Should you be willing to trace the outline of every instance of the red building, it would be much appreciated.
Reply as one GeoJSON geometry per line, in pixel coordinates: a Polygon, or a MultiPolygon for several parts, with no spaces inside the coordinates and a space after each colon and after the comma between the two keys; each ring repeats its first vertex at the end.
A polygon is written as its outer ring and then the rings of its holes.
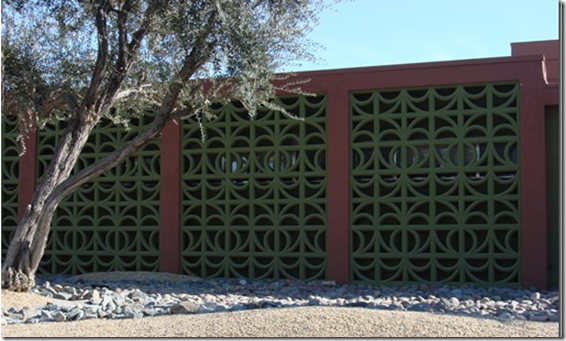
{"type": "MultiPolygon", "coordinates": [[[[277,113],[265,112],[251,123],[242,107],[234,103],[216,109],[218,118],[206,121],[207,137],[203,143],[196,122],[168,125],[160,142],[153,144],[123,165],[73,194],[59,206],[40,271],[72,274],[89,271],[134,270],[178,272],[207,277],[291,278],[390,285],[429,282],[464,283],[545,288],[558,285],[558,214],[559,140],[558,41],[513,43],[511,57],[304,72],[296,77],[312,79],[303,89],[318,94],[314,97],[281,96],[280,104],[306,121],[292,121],[277,113]]],[[[61,127],[53,126],[31,138],[27,153],[20,159],[14,156],[13,123],[3,120],[3,222],[3,250],[32,194],[35,183],[50,158],[49,152],[61,127]]],[[[80,158],[85,165],[139,131],[145,122],[128,134],[103,121],[80,158]]]]}

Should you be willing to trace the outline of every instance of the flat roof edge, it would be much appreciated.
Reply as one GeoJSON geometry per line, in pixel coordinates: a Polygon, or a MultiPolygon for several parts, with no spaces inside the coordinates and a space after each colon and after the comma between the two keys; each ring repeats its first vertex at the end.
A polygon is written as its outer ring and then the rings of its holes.
{"type": "Polygon", "coordinates": [[[333,69],[289,72],[276,73],[281,75],[290,74],[295,74],[298,76],[313,76],[311,77],[321,76],[343,74],[350,74],[395,71],[404,71],[414,69],[426,69],[452,67],[458,67],[477,66],[491,64],[509,64],[531,62],[541,62],[545,59],[543,54],[537,55],[527,55],[502,57],[484,58],[434,62],[415,63],[378,66],[369,66],[333,69]]]}

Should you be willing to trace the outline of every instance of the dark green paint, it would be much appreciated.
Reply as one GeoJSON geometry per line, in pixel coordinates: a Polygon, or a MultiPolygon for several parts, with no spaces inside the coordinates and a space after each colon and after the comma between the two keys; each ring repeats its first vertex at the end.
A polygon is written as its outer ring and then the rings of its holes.
{"type": "Polygon", "coordinates": [[[353,92],[350,97],[351,136],[350,213],[351,280],[358,283],[391,284],[411,284],[427,282],[472,283],[487,285],[519,285],[520,277],[519,165],[517,160],[519,139],[518,100],[519,87],[517,83],[496,84],[353,92]]]}
{"type": "Polygon", "coordinates": [[[17,141],[18,131],[18,120],[17,116],[9,116],[7,115],[2,117],[2,132],[1,136],[2,142],[2,175],[1,179],[2,195],[2,255],[4,259],[11,237],[18,224],[18,211],[19,183],[18,179],[19,175],[19,149],[17,141]]]}
{"type": "Polygon", "coordinates": [[[205,136],[203,143],[198,122],[190,119],[183,125],[182,152],[181,266],[184,273],[209,278],[245,277],[254,279],[278,278],[309,280],[324,279],[326,271],[326,103],[324,95],[315,97],[294,96],[278,98],[277,102],[294,115],[307,119],[303,122],[293,120],[276,111],[262,111],[252,121],[242,106],[231,102],[214,110],[215,117],[203,118],[205,136]]]}
{"type": "MultiPolygon", "coordinates": [[[[50,235],[39,270],[39,274],[76,274],[103,271],[157,271],[159,264],[160,188],[160,142],[156,142],[139,151],[120,165],[81,187],[60,203],[54,216],[50,235]]],[[[131,130],[127,131],[107,120],[101,121],[94,129],[78,160],[75,171],[89,165],[122,145],[125,141],[129,140],[148,124],[152,117],[143,117],[138,120],[133,120],[131,130]]],[[[54,147],[58,141],[63,130],[62,122],[55,125],[49,125],[39,133],[37,151],[38,179],[45,170],[52,156],[54,147]]]]}

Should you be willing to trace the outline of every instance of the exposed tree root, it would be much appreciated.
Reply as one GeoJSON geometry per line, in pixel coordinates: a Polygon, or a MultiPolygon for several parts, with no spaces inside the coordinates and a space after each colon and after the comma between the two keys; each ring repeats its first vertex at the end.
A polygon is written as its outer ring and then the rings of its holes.
{"type": "Polygon", "coordinates": [[[34,275],[31,276],[23,272],[23,271],[12,268],[7,269],[2,271],[1,278],[2,276],[2,288],[18,292],[26,292],[30,290],[35,284],[34,275]]]}

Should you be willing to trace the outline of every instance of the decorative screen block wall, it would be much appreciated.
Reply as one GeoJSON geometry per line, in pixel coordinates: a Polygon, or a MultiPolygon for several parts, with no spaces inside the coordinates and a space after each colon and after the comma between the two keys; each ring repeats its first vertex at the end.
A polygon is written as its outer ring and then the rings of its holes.
{"type": "Polygon", "coordinates": [[[353,92],[350,96],[351,135],[350,204],[351,281],[380,284],[399,284],[433,282],[518,285],[520,281],[519,167],[518,163],[519,125],[519,83],[492,84],[353,92]]]}
{"type": "Polygon", "coordinates": [[[2,176],[1,180],[2,194],[2,256],[3,260],[7,251],[11,236],[18,224],[18,211],[19,183],[18,179],[19,175],[19,147],[17,142],[18,130],[18,120],[17,116],[2,116],[2,176]]]}
{"type": "Polygon", "coordinates": [[[303,122],[291,119],[276,111],[262,111],[251,121],[246,109],[234,102],[214,109],[215,118],[203,119],[205,138],[203,142],[198,122],[190,120],[183,125],[181,172],[181,265],[183,273],[205,277],[283,278],[309,280],[324,279],[326,268],[326,103],[324,95],[315,97],[294,96],[278,98],[277,102],[294,115],[307,119],[303,122]]]}
{"type": "MultiPolygon", "coordinates": [[[[60,204],[55,214],[44,256],[40,265],[39,273],[70,273],[74,274],[97,271],[157,271],[159,258],[160,174],[160,141],[151,144],[118,166],[78,189],[60,204]]],[[[101,121],[94,129],[77,163],[77,170],[85,167],[118,148],[126,141],[135,136],[142,126],[148,124],[151,118],[144,117],[132,121],[132,129],[127,131],[107,120],[101,121]]],[[[38,134],[37,165],[38,178],[43,174],[48,165],[63,128],[63,124],[48,126],[38,134]]]]}
{"type": "MultiPolygon", "coordinates": [[[[327,279],[338,281],[385,285],[430,282],[547,288],[550,265],[559,258],[552,248],[552,230],[558,228],[552,208],[560,199],[552,190],[552,173],[558,172],[552,160],[546,108],[559,106],[559,85],[546,83],[547,60],[536,54],[509,57],[298,73],[292,80],[311,79],[300,87],[307,92],[325,94],[318,97],[285,97],[277,99],[291,111],[309,119],[299,123],[274,112],[263,112],[252,122],[243,108],[235,103],[213,109],[218,118],[204,119],[205,143],[197,121],[166,123],[162,141],[79,191],[63,203],[57,214],[41,272],[76,272],[121,269],[137,269],[181,272],[209,278],[220,277],[327,279]]],[[[15,121],[3,116],[2,185],[2,244],[4,253],[18,217],[32,196],[37,175],[44,170],[57,135],[54,127],[30,138],[31,152],[17,159],[15,121]]],[[[90,140],[78,168],[125,142],[124,130],[104,123],[90,140]]],[[[532,45],[529,54],[540,49],[532,45]]]]}

